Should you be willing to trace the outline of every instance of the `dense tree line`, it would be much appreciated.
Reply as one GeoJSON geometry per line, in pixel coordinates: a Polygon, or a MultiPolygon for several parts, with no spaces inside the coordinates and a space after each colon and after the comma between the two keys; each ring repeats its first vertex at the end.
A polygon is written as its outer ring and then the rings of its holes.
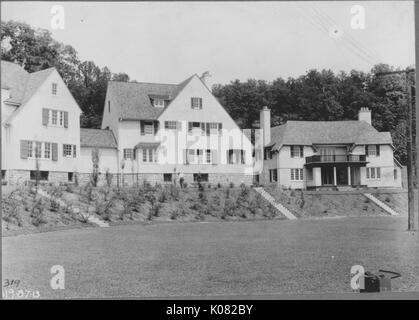
{"type": "MultiPolygon", "coordinates": [[[[404,164],[406,160],[406,101],[405,78],[401,75],[376,76],[378,72],[395,70],[393,66],[378,64],[368,73],[353,70],[348,73],[342,72],[335,74],[329,70],[311,70],[299,77],[285,79],[279,78],[271,82],[251,79],[244,82],[237,80],[225,85],[215,85],[212,91],[242,128],[255,128],[255,121],[259,119],[259,110],[265,105],[271,108],[273,125],[281,124],[290,119],[297,120],[353,120],[357,118],[358,111],[362,106],[372,109],[373,125],[380,131],[390,131],[394,141],[396,157],[404,164]]],[[[81,123],[81,127],[96,128],[100,127],[108,80],[130,81],[129,75],[122,73],[112,73],[106,66],[101,68],[92,61],[81,61],[76,50],[71,46],[60,43],[52,38],[49,30],[35,29],[24,23],[12,21],[1,21],[1,49],[2,59],[18,63],[30,72],[41,70],[52,66],[57,68],[83,112],[81,123]]],[[[412,73],[410,82],[414,84],[414,78],[412,73]]]]}

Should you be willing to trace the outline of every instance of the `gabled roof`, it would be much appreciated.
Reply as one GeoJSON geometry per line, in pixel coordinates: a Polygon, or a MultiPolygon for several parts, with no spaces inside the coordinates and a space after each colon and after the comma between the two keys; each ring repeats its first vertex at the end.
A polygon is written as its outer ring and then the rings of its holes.
{"type": "Polygon", "coordinates": [[[92,129],[80,128],[80,143],[81,147],[105,148],[117,148],[117,144],[112,130],[96,129],[92,129]]]}
{"type": "Polygon", "coordinates": [[[10,98],[5,101],[15,104],[23,105],[29,100],[39,87],[46,79],[56,68],[50,68],[37,72],[29,73],[23,69],[20,65],[13,63],[5,61],[1,61],[1,87],[10,90],[10,98]]]}
{"type": "Polygon", "coordinates": [[[371,125],[364,121],[288,121],[286,124],[271,128],[271,143],[267,145],[275,150],[279,150],[283,145],[304,145],[327,144],[392,144],[392,139],[389,132],[379,132],[371,125]]]}
{"type": "Polygon", "coordinates": [[[130,82],[126,82],[108,81],[108,99],[114,102],[114,107],[118,109],[118,118],[129,120],[138,120],[142,119],[147,120],[156,120],[190,81],[195,75],[178,84],[164,84],[152,83],[130,82]],[[156,108],[151,103],[151,97],[165,97],[170,103],[164,108],[156,108]]]}

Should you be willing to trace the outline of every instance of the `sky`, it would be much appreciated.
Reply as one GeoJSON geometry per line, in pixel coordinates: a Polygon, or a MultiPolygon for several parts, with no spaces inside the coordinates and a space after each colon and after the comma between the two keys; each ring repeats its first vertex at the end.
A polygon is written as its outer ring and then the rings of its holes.
{"type": "Polygon", "coordinates": [[[34,27],[48,29],[56,40],[74,46],[82,60],[91,60],[101,67],[107,66],[112,72],[125,72],[134,80],[147,82],[178,83],[195,73],[199,75],[206,71],[211,73],[210,83],[228,83],[236,79],[244,81],[251,78],[271,81],[277,78],[299,77],[311,69],[330,69],[334,72],[356,70],[370,71],[373,65],[380,62],[403,68],[414,64],[414,18],[413,1],[373,1],[245,2],[70,2],[1,2],[1,21],[11,20],[22,21],[34,27]],[[55,29],[51,27],[52,14],[50,9],[57,4],[64,8],[64,29],[55,29]],[[365,11],[364,29],[352,29],[351,22],[356,14],[350,12],[353,5],[361,5],[365,11]]]}

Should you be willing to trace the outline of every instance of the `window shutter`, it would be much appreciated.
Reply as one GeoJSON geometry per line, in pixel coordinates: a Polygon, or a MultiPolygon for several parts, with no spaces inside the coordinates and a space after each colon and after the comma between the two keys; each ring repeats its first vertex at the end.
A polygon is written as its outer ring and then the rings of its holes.
{"type": "Polygon", "coordinates": [[[241,150],[240,153],[241,151],[241,164],[245,164],[245,150],[241,150]]]}
{"type": "Polygon", "coordinates": [[[188,160],[187,155],[188,150],[186,149],[184,149],[184,164],[188,164],[188,160]]]}
{"type": "Polygon", "coordinates": [[[144,122],[142,121],[140,121],[140,125],[141,135],[144,135],[145,134],[144,130],[145,132],[144,127],[144,122]]]}
{"type": "Polygon", "coordinates": [[[370,176],[369,173],[369,168],[366,168],[366,177],[368,180],[370,176]]]}
{"type": "Polygon", "coordinates": [[[209,136],[210,134],[210,123],[206,123],[205,126],[206,124],[206,135],[209,136]]]}
{"type": "Polygon", "coordinates": [[[201,134],[204,135],[205,135],[205,126],[206,124],[205,123],[201,123],[201,134]]]}
{"type": "Polygon", "coordinates": [[[202,98],[197,99],[199,100],[199,109],[202,109],[202,98]]]}
{"type": "Polygon", "coordinates": [[[223,134],[222,133],[222,123],[219,123],[218,128],[219,135],[223,134]]]}
{"type": "Polygon", "coordinates": [[[45,127],[46,126],[48,125],[49,115],[49,109],[45,108],[43,108],[42,111],[42,123],[45,127]]]}
{"type": "Polygon", "coordinates": [[[73,156],[75,159],[76,155],[76,147],[77,149],[76,145],[73,145],[73,156]]]}
{"type": "Polygon", "coordinates": [[[218,154],[217,150],[213,149],[215,150],[211,150],[212,160],[212,164],[218,164],[218,154]]]}
{"type": "Polygon", "coordinates": [[[300,157],[304,157],[304,146],[300,146],[300,157]]]}
{"type": "Polygon", "coordinates": [[[159,127],[159,123],[160,122],[156,121],[154,123],[154,134],[157,134],[159,127]]]}
{"type": "Polygon", "coordinates": [[[377,169],[376,167],[377,172],[376,176],[379,180],[381,177],[380,170],[379,166],[377,169]]]}
{"type": "Polygon", "coordinates": [[[20,143],[20,149],[21,159],[27,159],[28,157],[28,147],[29,141],[25,140],[21,140],[20,143]]]}
{"type": "Polygon", "coordinates": [[[365,145],[365,153],[367,157],[368,155],[368,145],[365,145]]]}
{"type": "Polygon", "coordinates": [[[68,113],[66,110],[64,113],[64,127],[67,128],[68,128],[68,113]]]}
{"type": "Polygon", "coordinates": [[[63,144],[63,149],[62,147],[63,151],[63,157],[65,157],[66,156],[65,151],[65,147],[64,146],[66,145],[63,144]]]}
{"type": "Polygon", "coordinates": [[[52,159],[53,161],[57,161],[58,159],[58,144],[56,143],[52,143],[52,159]]]}
{"type": "Polygon", "coordinates": [[[136,157],[137,149],[134,148],[132,151],[134,161],[135,159],[136,161],[136,157]]]}
{"type": "Polygon", "coordinates": [[[380,156],[380,145],[376,145],[376,155],[379,156],[380,156]]]}
{"type": "Polygon", "coordinates": [[[188,122],[188,132],[191,132],[192,130],[192,122],[188,122]]]}
{"type": "Polygon", "coordinates": [[[182,129],[182,122],[181,121],[177,121],[177,130],[181,131],[182,129]]]}
{"type": "Polygon", "coordinates": [[[293,158],[293,146],[290,146],[290,157],[293,158]]]}
{"type": "Polygon", "coordinates": [[[191,108],[195,107],[194,106],[193,102],[193,98],[191,96],[191,108]]]}

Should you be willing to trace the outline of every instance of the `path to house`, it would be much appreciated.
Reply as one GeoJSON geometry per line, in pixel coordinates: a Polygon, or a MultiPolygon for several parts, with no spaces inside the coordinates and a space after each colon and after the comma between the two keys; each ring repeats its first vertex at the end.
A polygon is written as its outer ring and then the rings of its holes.
{"type": "Polygon", "coordinates": [[[116,226],[108,228],[81,229],[8,237],[3,238],[3,279],[19,279],[23,289],[40,291],[41,297],[104,297],[209,295],[350,292],[350,269],[352,265],[361,264],[368,270],[375,272],[380,268],[401,272],[402,278],[393,280],[393,289],[397,291],[419,291],[419,248],[418,233],[413,234],[406,231],[407,222],[405,217],[386,216],[314,220],[287,220],[279,221],[188,223],[116,226]],[[62,265],[65,269],[65,289],[56,291],[50,289],[50,268],[54,265],[62,265]]]}

